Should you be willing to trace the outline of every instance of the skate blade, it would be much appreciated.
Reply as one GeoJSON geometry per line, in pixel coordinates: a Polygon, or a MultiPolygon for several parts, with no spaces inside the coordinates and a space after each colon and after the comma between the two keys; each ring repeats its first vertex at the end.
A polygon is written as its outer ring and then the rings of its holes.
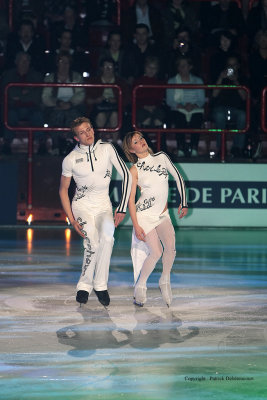
{"type": "Polygon", "coordinates": [[[141,303],[137,302],[134,298],[133,304],[139,307],[143,307],[144,305],[144,303],[141,303]]]}
{"type": "Polygon", "coordinates": [[[79,303],[78,309],[83,309],[84,307],[87,303],[79,303]]]}
{"type": "Polygon", "coordinates": [[[161,288],[159,287],[161,295],[162,295],[163,300],[167,307],[167,308],[171,308],[170,307],[171,304],[168,304],[164,299],[161,288]]]}

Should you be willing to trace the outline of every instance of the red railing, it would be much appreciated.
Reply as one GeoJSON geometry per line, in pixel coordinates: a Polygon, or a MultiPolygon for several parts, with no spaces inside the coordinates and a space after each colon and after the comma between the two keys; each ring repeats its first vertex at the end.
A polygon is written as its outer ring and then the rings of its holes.
{"type": "MultiPolygon", "coordinates": [[[[249,89],[245,86],[241,86],[209,85],[202,85],[180,84],[162,84],[160,85],[139,85],[134,87],[132,95],[132,124],[134,129],[138,130],[139,128],[136,123],[136,94],[138,90],[143,89],[202,89],[209,90],[216,89],[231,90],[235,89],[236,90],[242,89],[247,92],[246,107],[246,125],[243,130],[229,129],[207,129],[203,128],[195,129],[161,128],[153,128],[153,132],[157,133],[157,150],[160,151],[160,140],[161,134],[165,134],[169,132],[178,133],[216,133],[216,132],[221,134],[221,161],[224,162],[225,160],[225,144],[226,134],[229,133],[235,134],[238,133],[244,133],[248,131],[250,124],[250,93],[249,89]]],[[[147,132],[151,132],[151,128],[142,128],[142,131],[147,132]]]]}
{"type": "Polygon", "coordinates": [[[112,88],[118,90],[118,126],[114,128],[103,128],[95,129],[98,131],[107,132],[116,132],[120,130],[122,126],[122,93],[121,89],[118,85],[98,84],[88,84],[70,83],[66,84],[50,83],[10,83],[5,87],[4,98],[4,124],[9,130],[16,131],[28,131],[28,175],[27,206],[28,210],[32,208],[32,173],[33,151],[33,132],[38,130],[39,131],[69,131],[69,128],[63,127],[64,128],[56,127],[43,127],[21,126],[10,126],[8,123],[8,90],[12,87],[28,87],[32,88],[34,87],[38,88],[53,87],[71,87],[94,88],[112,88]]]}
{"type": "Polygon", "coordinates": [[[267,104],[266,98],[267,94],[267,86],[263,89],[261,99],[261,128],[263,132],[267,133],[266,118],[267,108],[266,110],[267,104]]]}

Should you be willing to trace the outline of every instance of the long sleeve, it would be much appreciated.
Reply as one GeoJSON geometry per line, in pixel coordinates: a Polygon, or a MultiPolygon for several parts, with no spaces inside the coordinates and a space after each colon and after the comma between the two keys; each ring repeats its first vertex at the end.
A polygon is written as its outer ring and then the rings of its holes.
{"type": "Polygon", "coordinates": [[[117,209],[117,212],[122,213],[126,213],[126,211],[130,194],[131,191],[132,179],[130,172],[125,163],[118,154],[117,151],[113,145],[111,143],[110,148],[110,153],[111,161],[113,165],[116,169],[122,178],[122,194],[121,199],[119,205],[117,209]]]}
{"type": "Polygon", "coordinates": [[[173,163],[172,162],[167,154],[163,153],[165,154],[166,165],[168,172],[172,175],[176,182],[177,188],[179,192],[181,200],[181,203],[182,207],[188,207],[187,203],[186,194],[186,190],[184,181],[180,173],[173,163]]]}

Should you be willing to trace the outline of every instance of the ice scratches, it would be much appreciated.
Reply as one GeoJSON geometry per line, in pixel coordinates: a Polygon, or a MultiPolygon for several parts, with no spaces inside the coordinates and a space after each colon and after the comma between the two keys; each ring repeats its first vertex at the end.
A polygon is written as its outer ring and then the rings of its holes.
{"type": "Polygon", "coordinates": [[[228,333],[225,333],[223,338],[219,341],[218,348],[226,351],[234,346],[243,347],[247,347],[247,349],[251,349],[254,346],[260,345],[265,343],[265,345],[267,344],[266,337],[266,329],[262,328],[256,328],[253,326],[244,328],[242,327],[237,327],[233,329],[228,333]]]}
{"type": "Polygon", "coordinates": [[[16,297],[11,297],[7,298],[4,302],[5,305],[13,309],[18,310],[31,311],[35,311],[36,309],[35,305],[34,307],[34,302],[32,297],[22,296],[14,296],[16,297]]]}
{"type": "Polygon", "coordinates": [[[119,343],[124,342],[128,340],[128,338],[127,334],[121,331],[115,330],[111,332],[113,333],[112,334],[117,341],[119,343]]]}

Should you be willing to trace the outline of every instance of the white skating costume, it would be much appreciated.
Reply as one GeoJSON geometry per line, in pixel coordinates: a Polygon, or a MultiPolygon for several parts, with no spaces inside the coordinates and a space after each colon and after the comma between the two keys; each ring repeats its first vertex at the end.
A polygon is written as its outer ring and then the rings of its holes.
{"type": "MultiPolygon", "coordinates": [[[[187,206],[185,187],[184,181],[178,170],[167,155],[163,151],[140,159],[133,165],[137,168],[138,178],[138,186],[141,190],[141,194],[136,204],[136,213],[138,224],[142,227],[146,234],[163,222],[166,218],[170,219],[168,209],[163,213],[168,200],[168,193],[169,187],[168,182],[169,172],[175,180],[180,195],[182,208],[187,206]]],[[[133,230],[131,253],[134,270],[134,280],[136,282],[145,259],[149,253],[148,248],[144,242],[137,239],[133,230]]]]}
{"type": "Polygon", "coordinates": [[[72,201],[72,209],[75,219],[82,225],[85,236],[84,242],[84,256],[81,275],[77,287],[77,291],[84,290],[90,294],[93,288],[98,291],[107,290],[107,286],[110,260],[114,241],[113,235],[114,233],[114,223],[113,219],[112,206],[109,195],[109,188],[112,172],[112,167],[114,166],[122,178],[122,194],[120,203],[116,211],[125,214],[131,189],[131,176],[125,163],[119,156],[116,150],[112,144],[98,141],[94,144],[89,146],[77,144],[73,151],[63,159],[62,170],[62,175],[73,178],[76,184],[76,191],[72,201]]]}

